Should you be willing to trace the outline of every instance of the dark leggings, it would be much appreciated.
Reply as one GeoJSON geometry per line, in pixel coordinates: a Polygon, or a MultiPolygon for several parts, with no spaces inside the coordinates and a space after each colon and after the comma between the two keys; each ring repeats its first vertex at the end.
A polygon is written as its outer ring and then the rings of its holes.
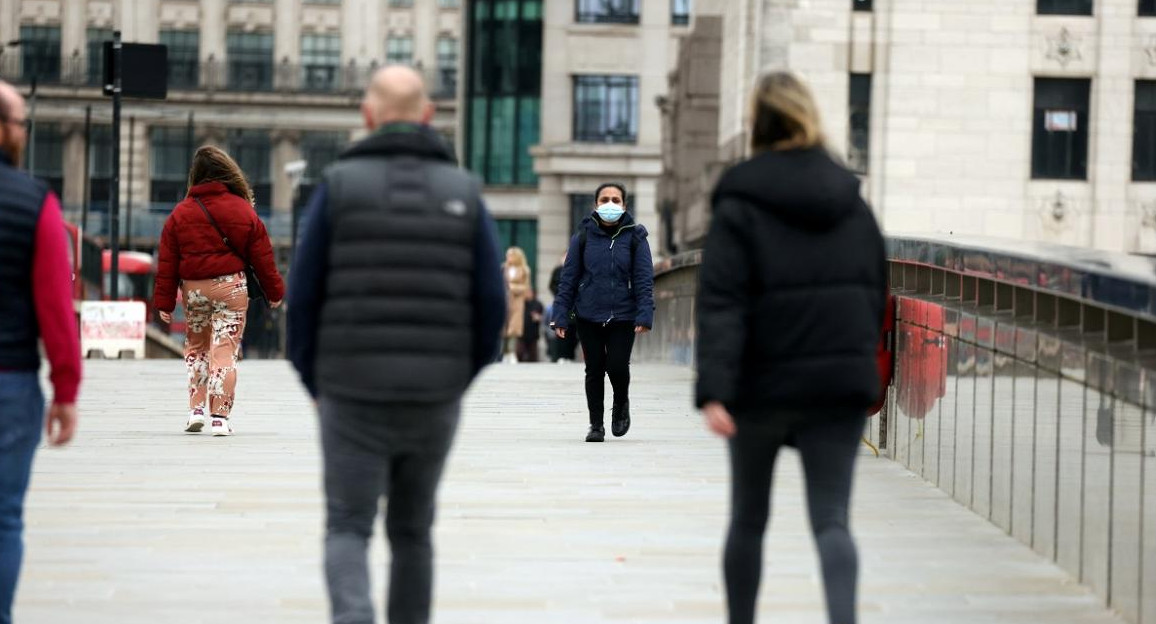
{"type": "Polygon", "coordinates": [[[594,323],[579,319],[577,323],[578,336],[585,357],[585,386],[591,425],[601,427],[603,423],[605,393],[604,378],[609,376],[613,391],[613,405],[622,405],[629,400],[630,360],[635,338],[635,325],[631,322],[594,323]]]}
{"type": "Polygon", "coordinates": [[[757,599],[763,562],[763,538],[768,519],[774,463],[780,449],[789,442],[797,447],[802,459],[810,521],[820,558],[830,624],[854,624],[858,565],[857,550],[847,525],[854,464],[866,416],[851,414],[817,416],[811,422],[800,418],[798,427],[775,428],[746,421],[739,422],[736,436],[729,443],[732,474],[732,511],[724,558],[730,624],[751,624],[755,622],[757,599]]]}

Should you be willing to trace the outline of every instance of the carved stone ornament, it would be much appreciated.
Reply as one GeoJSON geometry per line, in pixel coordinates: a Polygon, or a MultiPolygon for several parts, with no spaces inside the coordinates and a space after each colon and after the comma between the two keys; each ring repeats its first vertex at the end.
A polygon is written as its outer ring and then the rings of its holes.
{"type": "Polygon", "coordinates": [[[1140,215],[1140,224],[1142,228],[1156,230],[1156,201],[1151,202],[1138,202],[1138,206],[1140,215]]]}
{"type": "Polygon", "coordinates": [[[1079,48],[1081,38],[1075,36],[1066,28],[1062,28],[1057,35],[1048,37],[1048,49],[1047,58],[1059,62],[1061,66],[1066,68],[1071,62],[1082,60],[1082,54],[1079,48]]]}
{"type": "Polygon", "coordinates": [[[1156,35],[1152,35],[1148,39],[1144,49],[1148,62],[1151,65],[1156,66],[1156,35]]]}
{"type": "Polygon", "coordinates": [[[1079,210],[1075,202],[1064,194],[1061,190],[1057,190],[1053,197],[1041,199],[1039,208],[1042,224],[1045,230],[1054,233],[1058,233],[1070,229],[1077,221],[1079,210]]]}

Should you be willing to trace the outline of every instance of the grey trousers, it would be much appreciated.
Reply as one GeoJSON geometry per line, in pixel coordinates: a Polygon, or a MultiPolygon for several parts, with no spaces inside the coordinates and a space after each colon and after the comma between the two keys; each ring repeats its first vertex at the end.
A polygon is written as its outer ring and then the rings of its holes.
{"type": "Polygon", "coordinates": [[[433,579],[433,552],[431,534],[435,516],[435,499],[444,464],[454,438],[460,415],[460,401],[433,405],[373,404],[346,401],[323,396],[320,401],[322,450],[324,457],[324,483],[327,505],[325,564],[333,624],[373,624],[375,620],[371,596],[367,549],[382,496],[387,499],[385,529],[392,553],[387,599],[389,624],[427,624],[430,619],[433,579]]]}

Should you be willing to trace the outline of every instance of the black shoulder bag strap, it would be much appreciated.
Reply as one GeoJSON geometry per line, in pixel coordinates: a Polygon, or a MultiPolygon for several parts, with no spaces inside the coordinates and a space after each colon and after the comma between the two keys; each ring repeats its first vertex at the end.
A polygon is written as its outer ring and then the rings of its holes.
{"type": "Polygon", "coordinates": [[[237,250],[231,243],[228,237],[219,226],[207,208],[197,196],[193,198],[202,210],[207,218],[209,222],[221,238],[229,251],[243,261],[247,283],[247,287],[250,299],[254,299],[263,301],[267,301],[267,298],[254,269],[248,259],[237,250]]]}

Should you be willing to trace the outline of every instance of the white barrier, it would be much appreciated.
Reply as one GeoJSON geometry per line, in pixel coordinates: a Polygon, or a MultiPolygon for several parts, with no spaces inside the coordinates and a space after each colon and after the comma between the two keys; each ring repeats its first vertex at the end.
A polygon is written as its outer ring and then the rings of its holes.
{"type": "Polygon", "coordinates": [[[80,325],[81,351],[86,357],[92,357],[94,353],[110,358],[117,358],[123,353],[131,353],[132,357],[142,360],[145,356],[146,328],[146,307],[144,303],[136,301],[124,302],[86,301],[81,304],[81,321],[80,325]]]}

